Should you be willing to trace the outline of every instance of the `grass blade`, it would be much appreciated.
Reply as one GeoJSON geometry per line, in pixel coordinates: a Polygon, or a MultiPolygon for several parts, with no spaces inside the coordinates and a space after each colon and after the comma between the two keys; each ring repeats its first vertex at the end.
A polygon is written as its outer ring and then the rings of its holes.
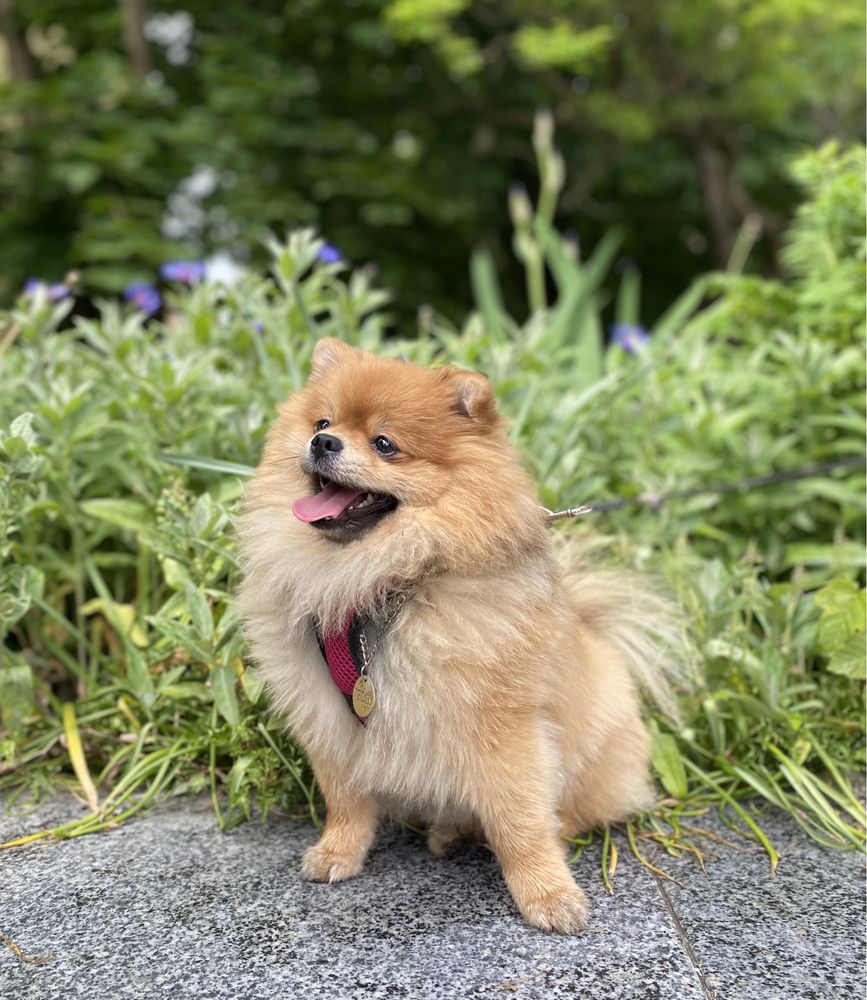
{"type": "Polygon", "coordinates": [[[474,296],[482,316],[485,329],[494,342],[503,343],[506,339],[502,318],[504,311],[500,291],[492,258],[489,252],[482,250],[476,250],[471,259],[471,280],[474,296]]]}
{"type": "Polygon", "coordinates": [[[164,462],[178,466],[245,477],[253,476],[256,467],[211,458],[194,456],[182,456],[165,453],[157,453],[157,459],[164,462]]]}
{"type": "Polygon", "coordinates": [[[82,745],[74,707],[73,703],[64,703],[62,711],[63,725],[67,743],[67,748],[74,772],[81,786],[88,804],[94,814],[99,808],[99,798],[91,777],[82,745]]]}
{"type": "Polygon", "coordinates": [[[761,828],[746,811],[723,786],[691,761],[690,759],[685,757],[684,762],[686,766],[699,780],[703,784],[709,785],[718,794],[720,799],[734,811],[756,838],[768,854],[772,874],[775,873],[780,856],[767,836],[761,828]]]}

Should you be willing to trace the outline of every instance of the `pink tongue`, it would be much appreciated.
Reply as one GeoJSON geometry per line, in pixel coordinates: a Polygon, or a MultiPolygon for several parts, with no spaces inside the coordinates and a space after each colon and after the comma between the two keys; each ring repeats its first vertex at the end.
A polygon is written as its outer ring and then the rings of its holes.
{"type": "Polygon", "coordinates": [[[343,487],[331,482],[319,493],[301,498],[294,503],[292,507],[293,514],[300,520],[306,522],[316,521],[321,519],[338,517],[354,500],[363,495],[363,491],[343,487]]]}

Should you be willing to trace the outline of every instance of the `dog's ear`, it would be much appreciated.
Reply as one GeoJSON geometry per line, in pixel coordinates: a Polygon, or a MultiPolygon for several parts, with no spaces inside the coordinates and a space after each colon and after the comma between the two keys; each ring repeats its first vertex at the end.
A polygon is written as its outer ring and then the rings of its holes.
{"type": "Polygon", "coordinates": [[[330,369],[354,360],[358,360],[362,355],[361,351],[335,338],[326,337],[318,340],[313,349],[311,365],[311,380],[317,379],[330,369]]]}
{"type": "Polygon", "coordinates": [[[498,418],[491,384],[485,376],[476,372],[449,367],[444,372],[454,393],[454,411],[464,417],[482,422],[492,423],[498,418]]]}

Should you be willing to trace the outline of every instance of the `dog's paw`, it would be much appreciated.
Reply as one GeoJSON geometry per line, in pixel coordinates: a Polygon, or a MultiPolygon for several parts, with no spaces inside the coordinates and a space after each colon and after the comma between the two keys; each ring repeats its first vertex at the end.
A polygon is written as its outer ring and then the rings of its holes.
{"type": "Polygon", "coordinates": [[[576,886],[550,892],[535,898],[523,901],[520,905],[521,912],[527,922],[543,930],[566,934],[575,934],[580,932],[586,927],[589,909],[588,903],[584,892],[576,886]]]}
{"type": "Polygon", "coordinates": [[[319,842],[306,850],[303,858],[301,870],[303,877],[311,881],[332,883],[344,881],[354,877],[360,873],[363,865],[364,858],[353,854],[338,852],[319,842]]]}

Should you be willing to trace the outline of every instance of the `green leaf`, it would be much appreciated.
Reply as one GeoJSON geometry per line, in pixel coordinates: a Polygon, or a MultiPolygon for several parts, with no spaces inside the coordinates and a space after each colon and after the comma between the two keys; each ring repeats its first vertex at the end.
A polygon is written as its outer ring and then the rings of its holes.
{"type": "Polygon", "coordinates": [[[231,804],[241,793],[246,773],[253,761],[252,755],[243,755],[235,760],[229,774],[227,789],[231,804]]]}
{"type": "Polygon", "coordinates": [[[19,655],[0,648],[0,720],[12,739],[16,740],[25,734],[29,717],[35,709],[34,694],[34,680],[31,666],[19,655]]]}
{"type": "Polygon", "coordinates": [[[826,654],[832,654],[838,649],[848,643],[851,637],[864,633],[867,628],[867,592],[858,589],[855,583],[847,579],[835,579],[819,590],[814,597],[816,605],[822,609],[817,629],[817,637],[819,649],[826,654]]]}
{"type": "Polygon", "coordinates": [[[232,725],[238,725],[240,721],[240,711],[236,691],[236,675],[231,665],[225,663],[214,666],[211,673],[211,684],[216,706],[223,718],[232,725]]]}
{"type": "Polygon", "coordinates": [[[192,627],[159,615],[147,617],[149,622],[176,645],[186,650],[192,659],[208,664],[213,661],[213,653],[210,647],[201,642],[197,633],[192,627]]]}
{"type": "Polygon", "coordinates": [[[577,282],[582,280],[581,265],[568,254],[563,239],[556,230],[543,219],[536,216],[533,220],[533,228],[545,256],[545,261],[551,271],[558,288],[559,295],[564,295],[577,282]]]}
{"type": "Polygon", "coordinates": [[[657,730],[652,733],[651,754],[652,766],[666,791],[673,797],[679,799],[685,798],[688,793],[688,784],[683,759],[674,736],[657,730]]]}
{"type": "Polygon", "coordinates": [[[5,453],[12,462],[16,462],[22,458],[28,451],[28,445],[24,438],[14,436],[10,436],[3,439],[2,446],[5,453]]]}
{"type": "Polygon", "coordinates": [[[200,589],[195,586],[191,581],[187,580],[184,585],[184,590],[193,625],[199,638],[210,644],[213,634],[213,616],[207,598],[200,589]]]}
{"type": "Polygon", "coordinates": [[[12,564],[0,569],[0,637],[27,613],[33,601],[42,597],[44,589],[44,573],[35,567],[12,564]]]}
{"type": "Polygon", "coordinates": [[[832,544],[798,543],[788,546],[786,550],[786,564],[790,566],[800,565],[815,566],[848,567],[864,568],[866,559],[864,544],[853,542],[843,542],[832,544]]]}
{"type": "Polygon", "coordinates": [[[500,291],[492,258],[486,250],[476,250],[471,259],[471,277],[474,296],[479,306],[486,332],[496,343],[505,339],[502,317],[504,313],[500,291]]]}
{"type": "Polygon", "coordinates": [[[166,584],[172,589],[178,591],[182,590],[190,580],[188,573],[184,565],[177,560],[169,557],[161,556],[159,561],[166,584]]]}
{"type": "Polygon", "coordinates": [[[151,532],[155,523],[149,508],[143,501],[131,498],[95,498],[88,500],[82,501],[80,505],[82,511],[90,516],[133,532],[151,532]]]}
{"type": "Polygon", "coordinates": [[[724,754],[726,749],[726,727],[715,698],[705,698],[702,703],[702,710],[709,729],[714,749],[717,754],[724,754]]]}
{"type": "Polygon", "coordinates": [[[33,446],[36,442],[36,434],[32,427],[33,415],[30,411],[21,414],[13,420],[10,426],[10,436],[22,439],[28,447],[33,446]]]}
{"type": "Polygon", "coordinates": [[[255,704],[263,694],[265,689],[265,683],[260,674],[254,669],[247,667],[242,674],[241,681],[244,692],[251,704],[255,704]]]}
{"type": "Polygon", "coordinates": [[[153,706],[155,700],[154,683],[149,671],[147,661],[143,653],[130,643],[126,643],[125,648],[126,674],[127,683],[130,691],[147,711],[153,706]]]}
{"type": "Polygon", "coordinates": [[[156,457],[161,461],[178,466],[241,476],[246,478],[252,476],[256,467],[205,457],[172,455],[165,453],[158,453],[156,457]]]}
{"type": "Polygon", "coordinates": [[[523,26],[514,34],[513,43],[521,59],[531,66],[549,67],[563,69],[572,74],[586,74],[596,67],[613,40],[615,31],[608,25],[599,25],[582,31],[563,19],[557,19],[551,27],[533,24],[523,26]]]}
{"type": "Polygon", "coordinates": [[[615,318],[617,323],[633,326],[639,324],[641,319],[640,306],[640,298],[641,278],[640,273],[636,267],[632,266],[625,270],[621,279],[617,297],[615,318]]]}
{"type": "Polygon", "coordinates": [[[233,604],[229,604],[226,608],[220,620],[219,627],[220,636],[215,647],[215,652],[220,652],[231,640],[237,633],[241,623],[240,617],[236,608],[233,604]]]}
{"type": "Polygon", "coordinates": [[[849,579],[836,578],[830,581],[816,593],[814,598],[817,606],[823,609],[836,610],[847,607],[859,592],[858,584],[849,579]]]}
{"type": "Polygon", "coordinates": [[[856,630],[853,626],[852,617],[848,611],[844,610],[828,611],[823,613],[818,624],[817,639],[819,650],[827,654],[831,653],[848,641],[856,630]]]}
{"type": "Polygon", "coordinates": [[[160,688],[159,696],[182,702],[191,699],[202,702],[211,702],[213,698],[213,691],[200,681],[179,681],[160,688]]]}
{"type": "Polygon", "coordinates": [[[210,523],[213,511],[213,503],[209,493],[204,493],[198,497],[194,506],[190,522],[190,526],[194,535],[199,536],[204,535],[210,523]]]}
{"type": "Polygon", "coordinates": [[[832,654],[828,664],[828,670],[832,673],[860,680],[867,680],[867,654],[865,654],[865,636],[863,631],[850,636],[848,640],[836,648],[832,654]]]}

